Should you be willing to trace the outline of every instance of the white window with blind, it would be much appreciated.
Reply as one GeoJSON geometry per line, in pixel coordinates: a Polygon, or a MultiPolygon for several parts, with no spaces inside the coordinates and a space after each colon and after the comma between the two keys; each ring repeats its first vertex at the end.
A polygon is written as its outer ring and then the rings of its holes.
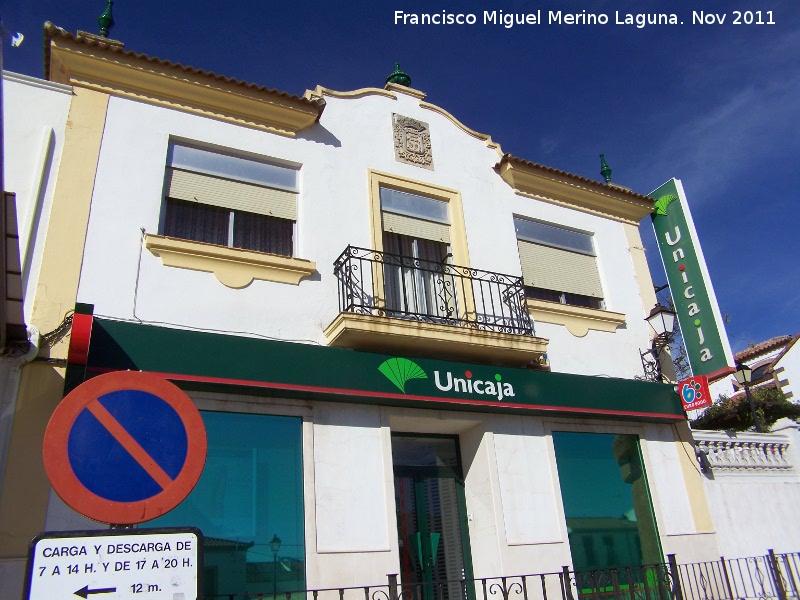
{"type": "Polygon", "coordinates": [[[165,209],[163,223],[163,235],[167,236],[285,256],[293,256],[295,223],[297,214],[298,170],[294,168],[175,143],[169,145],[165,182],[165,209]]]}
{"type": "Polygon", "coordinates": [[[383,233],[382,237],[384,257],[384,283],[387,309],[397,315],[414,315],[447,319],[455,310],[456,299],[451,275],[446,274],[443,265],[448,264],[452,255],[450,251],[450,222],[448,202],[386,187],[380,187],[380,202],[383,233]]]}
{"type": "Polygon", "coordinates": [[[514,221],[526,294],[530,298],[598,309],[604,308],[602,286],[598,270],[592,234],[530,219],[515,217],[514,221]]]}

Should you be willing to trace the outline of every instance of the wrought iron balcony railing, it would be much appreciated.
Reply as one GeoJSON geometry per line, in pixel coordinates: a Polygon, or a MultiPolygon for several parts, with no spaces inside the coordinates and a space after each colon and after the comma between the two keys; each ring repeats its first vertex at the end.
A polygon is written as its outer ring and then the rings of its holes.
{"type": "Polygon", "coordinates": [[[753,557],[693,563],[678,563],[675,554],[667,555],[667,563],[574,571],[565,566],[558,572],[410,583],[400,581],[397,575],[388,575],[384,583],[350,587],[290,591],[278,586],[262,591],[218,595],[208,591],[200,597],[206,600],[724,600],[797,600],[800,592],[800,553],[777,554],[770,550],[767,555],[753,557]]]}
{"type": "Polygon", "coordinates": [[[345,312],[407,319],[505,333],[534,336],[533,322],[529,316],[521,277],[502,274],[361,248],[348,246],[334,263],[334,271],[339,283],[340,312],[345,312]]]}

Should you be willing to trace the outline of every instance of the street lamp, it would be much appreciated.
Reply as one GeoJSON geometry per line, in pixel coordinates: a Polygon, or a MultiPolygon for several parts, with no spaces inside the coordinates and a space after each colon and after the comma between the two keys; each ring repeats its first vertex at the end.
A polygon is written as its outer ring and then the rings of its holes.
{"type": "Polygon", "coordinates": [[[646,320],[656,335],[652,340],[651,348],[640,353],[646,381],[664,382],[661,364],[661,354],[672,338],[675,323],[676,313],[663,305],[657,304],[651,311],[646,320]],[[646,359],[647,356],[652,356],[652,360],[646,359]]]}
{"type": "Polygon", "coordinates": [[[269,546],[274,556],[273,583],[273,596],[277,598],[277,556],[282,542],[280,538],[278,538],[277,534],[274,534],[272,540],[269,542],[269,546]]]}
{"type": "Polygon", "coordinates": [[[761,432],[763,431],[759,421],[753,399],[751,395],[749,387],[752,380],[752,370],[748,365],[740,363],[736,363],[736,371],[734,375],[737,382],[744,387],[747,400],[750,406],[754,423],[754,428],[756,432],[761,432]]]}
{"type": "Polygon", "coordinates": [[[664,339],[672,334],[676,317],[676,313],[672,311],[663,305],[657,304],[651,311],[646,320],[656,334],[656,339],[664,339]]]}

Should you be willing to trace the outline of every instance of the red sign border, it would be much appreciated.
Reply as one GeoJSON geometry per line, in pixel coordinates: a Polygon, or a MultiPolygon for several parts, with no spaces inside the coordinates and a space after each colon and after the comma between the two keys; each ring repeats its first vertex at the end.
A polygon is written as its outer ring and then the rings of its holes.
{"type": "Polygon", "coordinates": [[[45,433],[43,448],[43,461],[51,485],[64,502],[79,513],[95,521],[112,524],[135,524],[155,519],[176,507],[195,487],[203,471],[207,453],[207,437],[202,417],[191,399],[176,385],[154,374],[138,371],[120,371],[101,375],[84,382],[65,397],[52,414],[45,433]],[[173,408],[181,419],[187,434],[187,454],[184,466],[171,485],[149,499],[132,502],[117,502],[100,497],[90,491],[78,480],[69,461],[68,448],[69,435],[76,419],[87,405],[103,395],[122,390],[138,390],[158,396],[173,408]]]}

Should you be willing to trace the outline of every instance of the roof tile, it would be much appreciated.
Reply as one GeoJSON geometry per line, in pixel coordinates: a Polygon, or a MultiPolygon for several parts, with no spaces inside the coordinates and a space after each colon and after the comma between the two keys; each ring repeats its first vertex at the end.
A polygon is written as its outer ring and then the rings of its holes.
{"type": "Polygon", "coordinates": [[[496,167],[499,167],[506,163],[512,163],[536,169],[555,175],[568,178],[586,185],[591,186],[599,190],[607,191],[611,189],[618,193],[632,198],[641,201],[652,203],[653,199],[647,196],[639,194],[627,188],[614,184],[609,184],[577,175],[551,167],[529,161],[515,156],[509,153],[505,153],[496,167]]]}
{"type": "Polygon", "coordinates": [[[128,57],[149,62],[164,67],[170,68],[216,81],[243,87],[255,91],[276,95],[295,103],[320,108],[321,104],[319,99],[309,99],[292,94],[201,69],[193,67],[124,49],[124,45],[112,40],[106,42],[96,36],[80,32],[76,35],[69,32],[48,21],[44,24],[45,40],[45,78],[49,77],[50,57],[50,39],[59,38],[97,48],[109,53],[118,54],[128,57]]]}
{"type": "Polygon", "coordinates": [[[781,348],[791,342],[794,336],[788,335],[777,336],[748,348],[736,354],[734,358],[738,362],[749,360],[776,349],[781,348]]]}

